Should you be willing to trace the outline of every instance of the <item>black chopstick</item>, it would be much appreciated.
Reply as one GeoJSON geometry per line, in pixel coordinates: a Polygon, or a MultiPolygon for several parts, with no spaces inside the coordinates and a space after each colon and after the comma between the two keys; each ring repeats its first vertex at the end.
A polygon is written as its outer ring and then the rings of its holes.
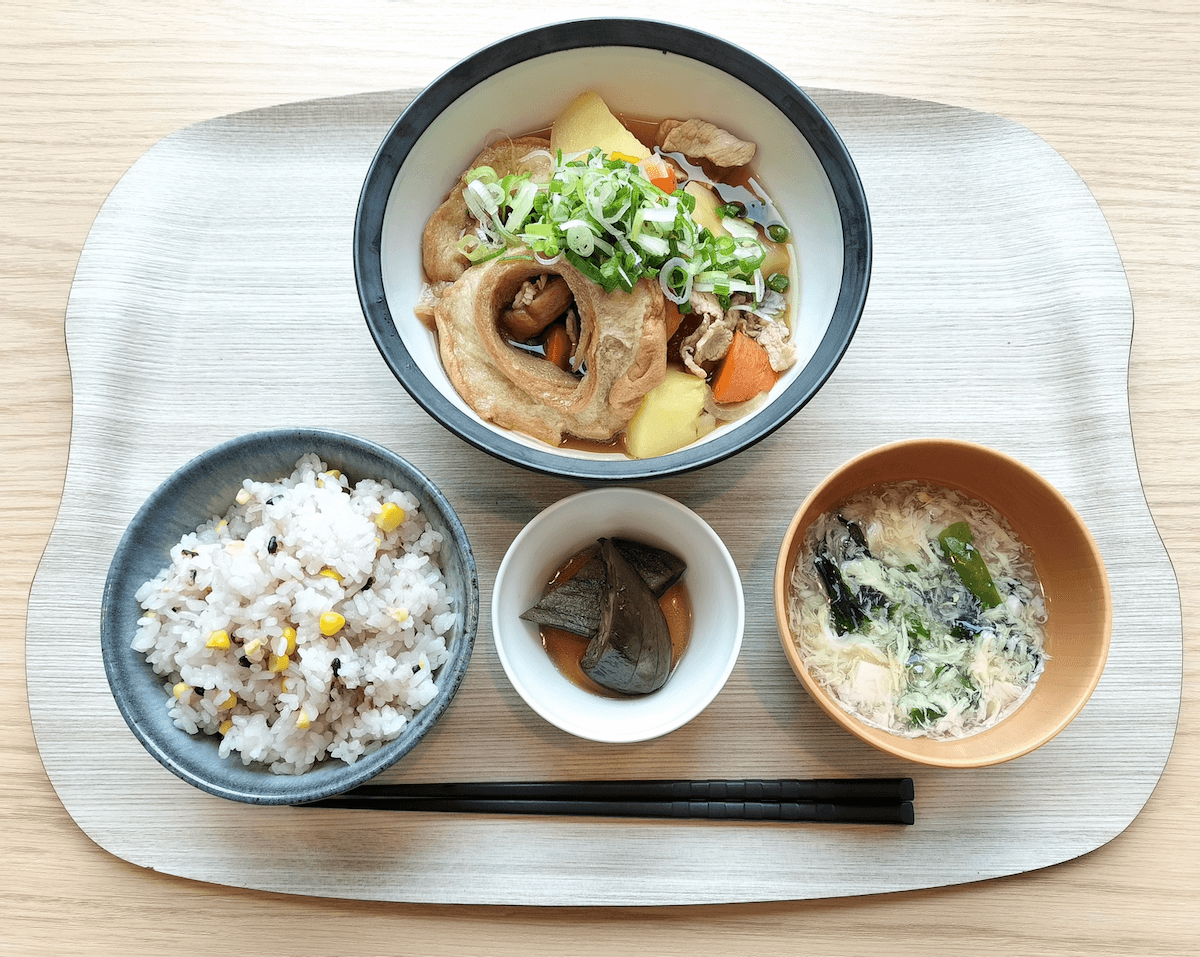
{"type": "Polygon", "coordinates": [[[465,798],[371,798],[340,796],[304,804],[296,807],[541,815],[737,820],[885,824],[914,824],[914,811],[912,802],[880,804],[838,804],[807,802],[767,802],[560,800],[465,798]]]}
{"type": "Polygon", "coordinates": [[[912,801],[915,795],[912,778],[833,778],[802,780],[776,779],[731,780],[626,780],[402,784],[366,784],[338,796],[343,798],[382,799],[513,799],[571,801],[641,801],[664,802],[685,801],[787,803],[807,802],[852,805],[880,805],[912,801]]]}
{"type": "Polygon", "coordinates": [[[635,817],[649,817],[913,824],[914,785],[911,778],[846,778],[801,780],[770,779],[685,781],[681,780],[454,783],[396,785],[368,784],[327,799],[297,806],[325,808],[635,817]]]}

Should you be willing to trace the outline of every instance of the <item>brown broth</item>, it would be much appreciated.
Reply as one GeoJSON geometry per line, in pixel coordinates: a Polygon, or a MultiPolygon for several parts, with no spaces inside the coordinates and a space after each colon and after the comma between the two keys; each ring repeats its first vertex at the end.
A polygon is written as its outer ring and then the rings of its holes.
{"type": "MultiPolygon", "coordinates": [[[[583,672],[580,662],[589,644],[589,639],[564,630],[546,626],[539,626],[542,644],[558,671],[574,684],[588,692],[602,697],[619,698],[640,697],[623,693],[600,685],[583,672]]],[[[666,619],[672,643],[672,656],[669,674],[673,672],[687,646],[692,630],[692,614],[690,597],[683,579],[670,588],[659,598],[658,603],[666,619]]],[[[597,552],[592,547],[572,556],[553,576],[546,589],[568,580],[597,552]]]]}

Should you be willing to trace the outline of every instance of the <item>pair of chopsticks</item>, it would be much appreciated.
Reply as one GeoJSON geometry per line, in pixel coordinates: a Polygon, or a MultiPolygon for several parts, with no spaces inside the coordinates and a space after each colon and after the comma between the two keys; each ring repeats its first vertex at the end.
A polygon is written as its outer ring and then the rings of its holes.
{"type": "Polygon", "coordinates": [[[538,782],[390,785],[369,783],[336,796],[296,807],[548,815],[845,823],[914,824],[914,786],[911,778],[807,779],[803,780],[619,781],[538,782]]]}

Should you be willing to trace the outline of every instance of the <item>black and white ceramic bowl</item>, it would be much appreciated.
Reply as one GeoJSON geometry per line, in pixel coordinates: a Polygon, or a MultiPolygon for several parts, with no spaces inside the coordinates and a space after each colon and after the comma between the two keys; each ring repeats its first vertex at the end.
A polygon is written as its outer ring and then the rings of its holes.
{"type": "Polygon", "coordinates": [[[679,474],[723,460],[771,434],[812,398],[840,361],[857,327],[867,294],[872,256],[870,221],[865,193],[850,154],[828,119],[796,84],[763,60],[719,38],[674,25],[641,20],[601,19],[554,24],[507,38],[461,61],[419,94],[387,133],[368,171],[360,198],[355,229],[354,258],[359,296],[371,334],[394,375],[427,412],[461,438],[500,459],[544,473],[593,480],[627,481],[679,474]],[[501,130],[513,136],[548,127],[561,110],[585,90],[596,90],[616,112],[645,118],[701,117],[758,143],[754,171],[792,231],[798,285],[792,311],[799,361],[782,377],[758,411],[676,452],[647,460],[555,447],[483,421],[459,396],[442,368],[434,336],[413,313],[423,285],[420,246],[424,223],[482,147],[501,130]]]}
{"type": "Polygon", "coordinates": [[[119,710],[135,736],[152,756],[184,781],[219,797],[251,804],[270,805],[303,803],[330,797],[363,783],[411,752],[444,713],[460,685],[472,653],[479,617],[479,591],[475,561],[465,532],[448,500],[420,471],[394,452],[356,436],[324,430],[283,429],[250,433],[207,450],[179,468],[150,495],[130,523],[114,554],[105,586],[101,614],[101,650],[108,681],[119,710]],[[142,611],[135,592],[170,563],[170,547],[213,516],[224,514],[233,504],[245,478],[269,482],[290,475],[301,455],[315,452],[329,468],[339,469],[353,484],[363,479],[385,480],[417,497],[423,518],[442,534],[441,571],[459,619],[447,643],[450,656],[435,675],[439,694],[414,717],[399,736],[351,764],[328,757],[300,775],[278,775],[258,763],[246,766],[236,754],[224,758],[218,753],[219,739],[207,734],[192,735],[175,726],[168,712],[163,680],[131,645],[142,611]]]}

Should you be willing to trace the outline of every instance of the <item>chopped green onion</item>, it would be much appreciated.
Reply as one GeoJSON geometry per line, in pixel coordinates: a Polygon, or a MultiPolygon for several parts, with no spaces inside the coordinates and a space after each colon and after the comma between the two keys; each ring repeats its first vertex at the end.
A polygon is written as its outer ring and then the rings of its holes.
{"type": "Polygon", "coordinates": [[[758,233],[755,227],[751,224],[744,220],[730,217],[726,217],[721,220],[722,224],[730,235],[736,238],[746,238],[759,241],[758,233]]]}
{"type": "Polygon", "coordinates": [[[776,272],[771,274],[766,281],[767,287],[776,292],[781,293],[786,293],[790,285],[788,277],[781,273],[776,272]]]}
{"type": "Polygon", "coordinates": [[[771,241],[778,244],[786,242],[790,236],[790,232],[787,227],[782,224],[776,223],[767,227],[767,234],[771,241]]]}
{"type": "Polygon", "coordinates": [[[504,245],[492,246],[484,243],[475,235],[469,234],[463,236],[457,243],[459,251],[473,264],[485,261],[494,258],[504,252],[506,247],[504,245]]]}
{"type": "Polygon", "coordinates": [[[723,301],[736,292],[747,293],[758,305],[766,291],[760,268],[767,251],[754,226],[740,218],[745,211],[736,203],[721,208],[729,235],[717,237],[694,221],[695,197],[681,190],[669,195],[651,183],[637,165],[607,157],[597,148],[566,160],[559,151],[549,181],[535,182],[530,172],[500,176],[489,166],[468,171],[463,194],[469,212],[479,223],[477,234],[468,234],[459,243],[460,252],[473,264],[524,246],[539,261],[552,261],[561,256],[608,292],[618,288],[630,291],[641,278],[657,278],[667,298],[689,312],[692,290],[713,292],[723,301]]]}

